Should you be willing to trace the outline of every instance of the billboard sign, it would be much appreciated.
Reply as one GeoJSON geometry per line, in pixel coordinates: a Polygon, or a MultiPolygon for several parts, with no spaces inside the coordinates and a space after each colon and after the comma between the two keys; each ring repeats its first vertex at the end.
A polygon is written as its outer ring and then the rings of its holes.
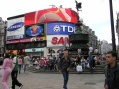
{"type": "Polygon", "coordinates": [[[51,22],[58,21],[62,21],[76,23],[77,22],[77,18],[78,16],[77,12],[74,11],[68,8],[67,9],[63,8],[48,8],[50,9],[46,9],[33,12],[29,13],[26,13],[25,16],[25,26],[28,25],[40,23],[51,22]]]}
{"type": "Polygon", "coordinates": [[[15,35],[11,36],[7,36],[7,40],[11,40],[18,39],[22,39],[26,36],[24,35],[15,35]]]}
{"type": "Polygon", "coordinates": [[[40,41],[46,40],[46,37],[33,37],[31,38],[27,38],[23,39],[13,40],[6,41],[6,44],[19,43],[31,42],[40,41]]]}
{"type": "Polygon", "coordinates": [[[24,37],[24,17],[18,17],[20,18],[16,18],[14,19],[8,20],[7,27],[7,36],[6,34],[7,38],[6,36],[7,40],[19,39],[24,37]]]}
{"type": "Polygon", "coordinates": [[[25,49],[25,52],[41,52],[42,51],[43,53],[44,49],[45,48],[32,48],[28,49],[25,49]]]}
{"type": "Polygon", "coordinates": [[[8,28],[7,27],[7,31],[14,31],[21,28],[24,24],[24,22],[20,22],[16,23],[12,25],[8,28]]]}
{"type": "Polygon", "coordinates": [[[44,25],[42,24],[43,25],[38,25],[26,26],[26,31],[25,29],[26,37],[32,37],[39,36],[43,36],[44,34],[44,25]]]}
{"type": "Polygon", "coordinates": [[[69,46],[69,40],[68,35],[47,35],[47,47],[54,47],[65,46],[69,46]]]}
{"type": "Polygon", "coordinates": [[[47,26],[47,35],[56,35],[54,34],[61,35],[65,35],[74,34],[75,32],[75,28],[76,28],[75,24],[71,23],[68,23],[58,22],[56,23],[48,23],[47,26]]]}

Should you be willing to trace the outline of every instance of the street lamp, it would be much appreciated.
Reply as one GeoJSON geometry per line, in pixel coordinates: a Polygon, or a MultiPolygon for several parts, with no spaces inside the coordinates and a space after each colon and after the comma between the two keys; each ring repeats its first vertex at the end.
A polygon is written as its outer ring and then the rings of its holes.
{"type": "Polygon", "coordinates": [[[115,37],[114,24],[113,13],[113,9],[112,0],[109,0],[110,9],[110,13],[111,25],[112,38],[112,47],[113,51],[117,52],[116,51],[116,48],[115,37]]]}

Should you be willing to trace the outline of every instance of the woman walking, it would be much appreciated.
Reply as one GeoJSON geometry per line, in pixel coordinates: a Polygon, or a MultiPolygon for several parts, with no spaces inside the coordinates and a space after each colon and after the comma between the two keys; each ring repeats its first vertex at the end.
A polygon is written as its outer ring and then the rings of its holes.
{"type": "Polygon", "coordinates": [[[22,61],[21,55],[20,57],[19,55],[18,61],[18,65],[19,69],[18,68],[19,71],[19,75],[21,73],[22,61]]]}
{"type": "Polygon", "coordinates": [[[3,89],[9,89],[8,84],[8,80],[10,75],[13,68],[13,62],[11,58],[10,60],[10,55],[8,54],[6,54],[3,64],[2,69],[3,67],[4,73],[3,71],[2,81],[2,85],[3,89]]]}

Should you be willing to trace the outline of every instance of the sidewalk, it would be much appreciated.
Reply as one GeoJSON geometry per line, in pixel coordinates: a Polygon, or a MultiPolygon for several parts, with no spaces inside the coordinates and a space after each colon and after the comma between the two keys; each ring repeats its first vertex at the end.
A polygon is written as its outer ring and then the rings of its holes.
{"type": "MultiPolygon", "coordinates": [[[[62,77],[62,74],[40,74],[40,73],[32,73],[31,72],[27,74],[21,73],[20,75],[18,75],[18,79],[19,79],[19,81],[23,83],[23,85],[24,85],[22,89],[63,89],[62,86],[63,85],[63,77],[62,77]]],[[[88,79],[88,76],[91,76],[86,74],[86,75],[70,74],[70,77],[69,77],[68,89],[105,89],[103,88],[103,82],[98,82],[97,80],[100,78],[96,76],[99,76],[99,75],[94,75],[94,76],[91,75],[92,78],[94,77],[94,79],[88,79]],[[90,82],[90,81],[96,83],[96,84],[92,85],[85,84],[86,82],[90,82]],[[84,79],[84,80],[82,80],[82,77],[86,78],[87,80],[84,79]],[[98,79],[95,78],[97,77],[98,79]],[[97,81],[98,83],[96,83],[97,81]],[[86,76],[86,77],[85,77],[86,76]],[[88,81],[87,81],[88,80],[88,81]]],[[[9,85],[11,85],[11,78],[9,79],[9,85]]],[[[2,86],[0,85],[0,89],[2,89],[2,86]]],[[[1,80],[1,77],[0,77],[0,80],[1,80]]],[[[18,87],[15,88],[18,89],[18,87]]],[[[100,75],[102,77],[102,75],[100,75]]],[[[101,80],[102,81],[102,79],[101,80]]],[[[99,80],[100,81],[100,80],[99,80]]],[[[1,83],[1,82],[0,82],[1,83]]]]}

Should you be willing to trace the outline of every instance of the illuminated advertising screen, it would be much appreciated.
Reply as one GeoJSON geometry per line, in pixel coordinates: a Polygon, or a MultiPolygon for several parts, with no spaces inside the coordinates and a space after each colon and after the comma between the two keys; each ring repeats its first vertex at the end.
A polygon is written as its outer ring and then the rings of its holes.
{"type": "Polygon", "coordinates": [[[70,9],[60,8],[49,8],[51,9],[46,9],[33,12],[30,13],[26,13],[25,16],[25,25],[29,25],[34,24],[47,22],[60,21],[70,22],[75,23],[77,22],[77,16],[78,18],[77,12],[74,11],[70,9]]]}
{"type": "Polygon", "coordinates": [[[54,47],[65,46],[69,46],[69,40],[68,35],[47,35],[47,47],[54,47]]]}
{"type": "Polygon", "coordinates": [[[47,26],[47,35],[57,35],[55,34],[60,35],[65,35],[74,34],[75,32],[75,28],[76,28],[75,24],[71,23],[57,22],[53,23],[48,23],[47,26]]]}
{"type": "Polygon", "coordinates": [[[46,40],[46,37],[33,37],[31,38],[27,38],[15,40],[10,40],[6,41],[6,45],[7,44],[20,43],[33,42],[42,41],[46,40]]]}
{"type": "Polygon", "coordinates": [[[34,25],[26,26],[25,29],[25,33],[26,37],[31,37],[44,36],[44,24],[40,24],[42,25],[34,25]]]}
{"type": "Polygon", "coordinates": [[[6,34],[7,38],[6,36],[7,40],[20,39],[24,38],[24,17],[18,17],[20,18],[16,18],[14,19],[8,20],[7,26],[7,30],[6,34]]]}
{"type": "Polygon", "coordinates": [[[42,51],[43,53],[44,49],[45,48],[32,48],[28,49],[25,49],[25,52],[41,52],[42,51]]]}

